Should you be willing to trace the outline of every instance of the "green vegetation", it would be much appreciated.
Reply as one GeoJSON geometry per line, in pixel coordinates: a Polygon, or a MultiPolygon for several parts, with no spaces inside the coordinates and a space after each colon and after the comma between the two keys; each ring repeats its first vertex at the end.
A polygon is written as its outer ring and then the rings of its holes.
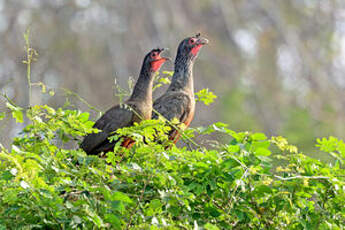
{"type": "MultiPolygon", "coordinates": [[[[345,145],[343,141],[333,137],[317,139],[317,146],[323,155],[329,155],[332,163],[326,163],[302,154],[282,136],[268,138],[264,133],[236,132],[227,128],[227,125],[219,122],[205,127],[191,128],[184,131],[182,137],[187,146],[179,148],[170,144],[165,134],[171,129],[161,120],[149,120],[117,131],[111,139],[118,142],[113,151],[101,157],[87,155],[74,144],[88,133],[99,131],[92,128],[93,122],[89,120],[89,114],[63,107],[55,109],[46,105],[35,105],[26,109],[20,107],[4,95],[7,100],[7,112],[0,113],[0,120],[10,116],[18,122],[28,121],[28,124],[13,141],[9,150],[0,144],[0,229],[206,229],[210,230],[221,229],[343,229],[345,225],[345,145]],[[195,135],[207,137],[220,132],[223,138],[221,143],[212,141],[208,149],[192,141],[195,135]],[[132,138],[136,142],[132,149],[121,148],[121,141],[124,136],[132,138]]],[[[215,95],[207,90],[202,90],[197,95],[199,100],[207,104],[213,101],[215,95]]],[[[157,84],[165,84],[170,81],[160,79],[157,84]]]]}
{"type": "MultiPolygon", "coordinates": [[[[227,142],[215,144],[212,148],[207,149],[196,145],[193,150],[173,146],[167,149],[154,140],[157,132],[162,139],[167,138],[162,134],[171,129],[159,120],[150,120],[118,131],[114,139],[126,135],[137,141],[131,150],[124,149],[118,144],[115,149],[104,157],[87,156],[81,149],[62,147],[72,140],[94,131],[86,113],[59,108],[55,109],[44,105],[28,108],[25,117],[30,120],[30,124],[24,128],[20,136],[14,139],[11,150],[2,147],[0,155],[0,229],[37,229],[41,228],[60,229],[93,229],[98,228],[121,229],[159,229],[191,229],[197,226],[208,229],[341,229],[345,225],[344,190],[345,183],[344,179],[345,143],[333,137],[318,140],[318,146],[320,150],[331,155],[334,160],[332,164],[327,164],[301,154],[282,137],[273,137],[269,139],[262,133],[236,132],[226,128],[226,124],[218,123],[185,132],[186,137],[191,138],[195,135],[209,135],[215,132],[220,132],[227,136],[227,142]],[[280,161],[279,165],[273,162],[280,161]]],[[[14,118],[20,121],[22,109],[12,104],[9,108],[14,118]]]]}

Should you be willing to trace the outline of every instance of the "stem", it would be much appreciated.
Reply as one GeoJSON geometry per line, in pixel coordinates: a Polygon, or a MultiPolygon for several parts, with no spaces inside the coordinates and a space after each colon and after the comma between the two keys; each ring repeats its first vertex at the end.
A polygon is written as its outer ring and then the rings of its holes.
{"type": "MultiPolygon", "coordinates": [[[[28,59],[27,66],[27,77],[29,89],[29,107],[31,107],[31,103],[32,101],[31,96],[32,98],[31,91],[32,93],[31,84],[31,60],[28,59]]],[[[29,52],[28,50],[27,52],[29,52]]]]}
{"type": "Polygon", "coordinates": [[[29,107],[31,107],[32,103],[32,92],[31,73],[31,65],[33,60],[34,62],[34,57],[38,55],[36,51],[30,46],[30,29],[27,29],[23,36],[24,36],[25,42],[26,56],[26,60],[22,61],[27,65],[27,78],[29,90],[29,107]]]}
{"type": "Polygon", "coordinates": [[[331,178],[324,176],[299,176],[287,177],[283,177],[275,175],[274,176],[274,177],[280,180],[287,181],[287,180],[302,179],[327,179],[327,180],[331,178]]]}
{"type": "Polygon", "coordinates": [[[88,108],[100,113],[101,113],[103,112],[99,109],[95,107],[90,104],[83,98],[76,93],[71,90],[70,90],[66,88],[57,88],[65,92],[67,96],[68,95],[71,95],[75,97],[88,107],[88,108]]]}

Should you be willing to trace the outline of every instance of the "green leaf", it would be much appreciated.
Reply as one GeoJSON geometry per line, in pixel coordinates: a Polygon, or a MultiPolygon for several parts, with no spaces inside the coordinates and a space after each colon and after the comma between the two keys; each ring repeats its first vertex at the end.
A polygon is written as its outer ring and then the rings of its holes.
{"type": "Polygon", "coordinates": [[[21,123],[23,123],[23,113],[19,110],[15,111],[14,112],[13,110],[12,115],[16,120],[16,122],[21,123]]]}
{"type": "Polygon", "coordinates": [[[255,133],[251,135],[251,138],[255,141],[260,141],[268,139],[267,138],[265,134],[263,133],[255,133]]]}
{"type": "Polygon", "coordinates": [[[166,84],[170,84],[170,82],[171,82],[169,78],[161,78],[157,81],[160,83],[166,84]]]}
{"type": "Polygon", "coordinates": [[[81,122],[85,122],[88,121],[89,117],[89,113],[83,112],[85,113],[81,113],[79,117],[79,118],[81,122]]]}
{"type": "Polygon", "coordinates": [[[222,162],[221,166],[222,164],[222,168],[232,168],[236,167],[240,165],[239,162],[231,158],[229,159],[228,159],[223,162],[222,162]]]}
{"type": "Polygon", "coordinates": [[[162,71],[162,73],[171,77],[173,76],[174,72],[175,71],[162,71]]]}
{"type": "Polygon", "coordinates": [[[204,225],[204,228],[208,230],[219,230],[219,228],[217,226],[210,223],[208,223],[204,225]]]}
{"type": "Polygon", "coordinates": [[[265,185],[262,184],[262,185],[257,186],[254,191],[255,196],[258,196],[259,197],[265,193],[272,193],[272,189],[269,186],[265,185]]]}
{"type": "Polygon", "coordinates": [[[117,201],[112,201],[111,204],[112,211],[113,210],[119,213],[123,213],[125,211],[125,207],[123,202],[121,201],[115,200],[117,201]]]}
{"type": "Polygon", "coordinates": [[[228,145],[227,147],[227,151],[231,153],[238,153],[240,150],[240,146],[236,145],[228,145]]]}
{"type": "Polygon", "coordinates": [[[266,140],[268,141],[256,141],[251,144],[252,149],[264,148],[267,149],[269,148],[271,143],[269,142],[271,141],[266,140]]]}
{"type": "Polygon", "coordinates": [[[133,201],[125,194],[121,192],[118,191],[113,193],[113,198],[111,199],[115,200],[122,201],[126,203],[133,203],[133,201]]]}
{"type": "Polygon", "coordinates": [[[23,114],[21,110],[23,109],[19,107],[12,104],[8,102],[6,103],[7,109],[8,107],[11,111],[13,118],[15,118],[17,123],[23,123],[23,114]]]}
{"type": "Polygon", "coordinates": [[[208,90],[210,89],[204,89],[200,90],[201,91],[195,93],[196,97],[196,101],[201,101],[206,105],[208,105],[214,102],[214,99],[218,97],[212,92],[208,90]]]}
{"type": "Polygon", "coordinates": [[[271,151],[265,148],[257,148],[255,151],[255,155],[260,156],[270,156],[272,154],[271,151]]]}
{"type": "Polygon", "coordinates": [[[156,199],[152,199],[154,200],[151,200],[150,205],[151,208],[156,209],[161,208],[162,204],[161,204],[160,200],[156,199]]]}
{"type": "Polygon", "coordinates": [[[105,221],[111,224],[113,228],[113,229],[117,229],[120,230],[121,228],[121,222],[118,216],[117,216],[113,214],[106,214],[105,217],[105,221]]]}
{"type": "Polygon", "coordinates": [[[10,171],[11,170],[7,170],[3,172],[2,173],[0,179],[3,180],[9,181],[10,180],[15,177],[14,176],[10,171]]]}
{"type": "Polygon", "coordinates": [[[6,114],[5,112],[0,112],[0,120],[3,120],[5,118],[6,114]]]}

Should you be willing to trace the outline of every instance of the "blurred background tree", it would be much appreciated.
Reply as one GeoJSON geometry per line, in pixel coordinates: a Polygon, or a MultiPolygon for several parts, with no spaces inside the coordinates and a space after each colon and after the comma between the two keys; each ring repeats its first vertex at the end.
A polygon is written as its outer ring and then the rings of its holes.
{"type": "MultiPolygon", "coordinates": [[[[214,1],[208,0],[170,1],[148,0],[106,0],[102,1],[78,0],[0,0],[0,90],[22,106],[28,106],[28,87],[25,71],[23,46],[24,42],[22,35],[27,28],[31,29],[32,44],[39,54],[38,61],[32,64],[32,82],[42,82],[50,89],[54,89],[56,96],[41,93],[40,87],[34,87],[32,96],[33,104],[47,104],[58,107],[65,103],[64,91],[57,88],[66,88],[75,92],[90,103],[103,111],[119,101],[115,94],[115,82],[123,87],[127,87],[127,81],[132,75],[136,79],[144,54],[157,46],[170,48],[170,53],[173,58],[179,41],[185,37],[200,32],[210,40],[210,45],[203,48],[194,68],[196,91],[207,87],[218,95],[217,103],[208,107],[198,104],[196,116],[191,126],[206,125],[216,121],[222,121],[228,123],[231,129],[239,131],[248,130],[261,131],[271,135],[282,135],[305,151],[313,149],[315,137],[333,135],[341,138],[345,137],[345,53],[345,0],[325,0],[321,1],[309,0],[228,0],[214,1]]],[[[10,138],[16,135],[25,124],[15,124],[13,120],[5,119],[0,122],[0,143],[9,146],[10,138]]],[[[92,112],[93,118],[99,115],[74,97],[69,98],[78,109],[92,112]]],[[[0,112],[5,110],[4,100],[0,98],[0,112]]],[[[155,92],[156,97],[165,89],[160,89],[155,92]]],[[[168,70],[173,68],[171,64],[162,68],[168,70]]]]}

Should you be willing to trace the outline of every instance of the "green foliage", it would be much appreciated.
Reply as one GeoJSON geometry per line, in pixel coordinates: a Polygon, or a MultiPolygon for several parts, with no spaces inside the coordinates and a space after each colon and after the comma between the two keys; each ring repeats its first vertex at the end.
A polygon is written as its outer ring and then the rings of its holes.
{"type": "Polygon", "coordinates": [[[0,121],[4,119],[6,117],[6,113],[4,112],[0,112],[0,121]]]}
{"type": "MultiPolygon", "coordinates": [[[[214,102],[214,101],[217,97],[216,95],[207,88],[205,89],[203,89],[198,92],[195,93],[197,102],[202,102],[206,105],[209,105],[214,102]]],[[[167,85],[171,83],[170,78],[173,76],[174,72],[172,71],[162,71],[162,74],[157,77],[155,81],[155,83],[153,89],[154,90],[164,85],[167,85]]]]}
{"type": "MultiPolygon", "coordinates": [[[[30,122],[14,140],[10,151],[2,147],[0,154],[0,229],[7,229],[92,229],[96,228],[117,229],[268,229],[342,229],[345,224],[344,162],[345,156],[345,143],[333,137],[317,140],[319,149],[335,158],[334,164],[327,164],[299,153],[296,147],[288,144],[287,140],[282,137],[267,138],[264,133],[235,132],[222,123],[186,130],[186,140],[194,135],[210,135],[219,132],[227,137],[225,143],[218,143],[207,149],[200,146],[196,149],[179,148],[175,146],[165,148],[169,142],[165,134],[171,130],[170,126],[166,126],[162,120],[149,120],[117,131],[111,139],[117,142],[113,152],[107,153],[106,157],[88,156],[79,148],[68,148],[66,144],[96,130],[92,128],[93,122],[88,120],[89,114],[73,110],[55,109],[45,105],[30,107],[26,112],[26,117],[30,122]],[[137,141],[131,149],[125,149],[119,145],[124,136],[137,141]]],[[[11,111],[16,110],[10,106],[11,111]]]]}
{"type": "Polygon", "coordinates": [[[218,98],[217,97],[214,93],[210,91],[206,88],[207,89],[203,89],[196,93],[195,94],[197,98],[196,101],[200,101],[204,103],[206,105],[208,105],[214,102],[214,99],[218,98]]]}
{"type": "MultiPolygon", "coordinates": [[[[114,150],[101,157],[87,155],[80,148],[71,146],[74,142],[89,133],[98,132],[93,126],[88,113],[60,108],[54,109],[46,105],[30,107],[26,110],[16,105],[6,95],[2,95],[7,101],[6,105],[13,118],[18,122],[29,121],[18,137],[14,138],[9,150],[0,145],[0,229],[205,229],[209,230],[226,229],[343,229],[345,225],[345,172],[344,168],[345,152],[345,142],[334,137],[318,139],[317,146],[324,154],[328,154],[335,159],[330,165],[302,154],[282,136],[268,138],[264,133],[237,132],[228,129],[226,124],[220,122],[195,129],[186,129],[173,120],[167,125],[164,119],[144,121],[131,127],[126,127],[116,131],[110,140],[116,142],[114,150]],[[221,132],[225,137],[223,143],[214,142],[209,148],[202,147],[190,139],[197,135],[211,135],[221,132]],[[185,147],[179,148],[171,144],[166,134],[171,131],[171,127],[177,128],[185,142],[194,145],[194,149],[185,147]],[[129,138],[136,142],[131,149],[121,147],[122,141],[129,138]]],[[[25,35],[27,52],[28,84],[41,86],[43,94],[47,91],[44,83],[30,83],[30,64],[36,54],[30,46],[28,31],[25,35]]],[[[216,96],[206,89],[196,93],[198,100],[207,104],[212,103],[216,96]]],[[[158,79],[156,87],[169,82],[172,72],[162,72],[166,75],[158,79]]],[[[1,112],[0,120],[4,118],[6,113],[1,112]]]]}
{"type": "Polygon", "coordinates": [[[13,118],[15,118],[16,122],[21,123],[23,123],[23,117],[22,108],[21,108],[10,102],[8,102],[7,101],[6,106],[11,112],[13,118]]]}
{"type": "Polygon", "coordinates": [[[162,74],[158,75],[157,76],[155,80],[155,83],[153,89],[154,90],[164,85],[167,85],[171,83],[169,82],[171,82],[169,78],[171,78],[173,75],[174,71],[162,71],[162,74]]]}
{"type": "Polygon", "coordinates": [[[131,94],[134,87],[133,81],[134,82],[133,78],[130,77],[127,82],[128,86],[128,90],[127,90],[123,88],[118,84],[117,85],[117,80],[115,77],[114,82],[115,95],[118,99],[119,98],[120,103],[122,103],[124,98],[125,97],[129,96],[131,94]]]}

